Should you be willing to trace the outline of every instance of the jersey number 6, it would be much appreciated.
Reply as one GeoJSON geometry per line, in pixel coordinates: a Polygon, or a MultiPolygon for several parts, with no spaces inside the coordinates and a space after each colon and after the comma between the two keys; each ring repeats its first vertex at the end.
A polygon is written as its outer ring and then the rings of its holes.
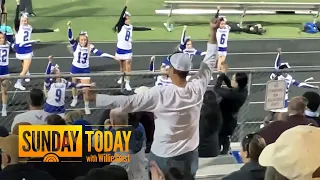
{"type": "Polygon", "coordinates": [[[132,33],[128,30],[127,29],[125,37],[125,41],[129,41],[131,34],[132,33]]]}
{"type": "Polygon", "coordinates": [[[224,44],[225,43],[225,39],[226,35],[225,34],[221,34],[220,43],[220,44],[224,44]]]}
{"type": "Polygon", "coordinates": [[[55,101],[58,102],[60,102],[61,101],[62,91],[61,89],[56,89],[56,97],[55,101]]]}

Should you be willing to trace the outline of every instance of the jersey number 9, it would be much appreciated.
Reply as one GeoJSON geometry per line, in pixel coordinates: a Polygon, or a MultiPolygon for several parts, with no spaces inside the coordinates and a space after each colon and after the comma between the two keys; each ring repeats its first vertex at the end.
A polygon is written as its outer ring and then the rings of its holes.
{"type": "Polygon", "coordinates": [[[129,41],[131,34],[132,33],[128,30],[127,29],[125,37],[125,41],[129,41]]]}
{"type": "Polygon", "coordinates": [[[62,91],[61,89],[56,89],[56,97],[55,101],[58,102],[60,102],[61,101],[62,91]]]}
{"type": "Polygon", "coordinates": [[[81,62],[83,64],[85,64],[87,60],[88,56],[88,53],[83,53],[79,52],[78,55],[78,61],[76,62],[80,63],[81,62]]]}
{"type": "Polygon", "coordinates": [[[24,40],[25,41],[29,41],[29,32],[28,31],[24,31],[23,41],[24,40]]]}
{"type": "Polygon", "coordinates": [[[8,51],[4,49],[2,50],[1,51],[1,57],[0,61],[4,63],[7,62],[8,51]]]}
{"type": "Polygon", "coordinates": [[[225,39],[226,35],[225,34],[221,34],[220,43],[220,44],[224,44],[225,43],[225,39]]]}

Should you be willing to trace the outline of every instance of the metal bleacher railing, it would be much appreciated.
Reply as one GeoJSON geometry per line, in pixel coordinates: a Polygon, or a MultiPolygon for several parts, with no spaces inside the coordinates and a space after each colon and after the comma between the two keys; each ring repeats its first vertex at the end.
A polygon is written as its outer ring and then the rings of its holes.
{"type": "MultiPolygon", "coordinates": [[[[258,69],[256,70],[239,70],[229,71],[230,76],[231,75],[237,72],[247,72],[249,78],[248,89],[249,95],[247,101],[241,109],[238,115],[238,126],[232,139],[233,142],[237,142],[248,133],[258,130],[263,121],[264,118],[267,114],[264,109],[265,89],[266,83],[269,79],[270,74],[276,70],[266,70],[258,69]]],[[[30,75],[31,82],[27,84],[26,83],[27,91],[17,91],[12,87],[16,79],[21,78],[18,76],[11,76],[7,78],[12,82],[8,90],[8,117],[1,117],[0,124],[10,128],[14,115],[16,115],[29,109],[27,104],[28,100],[27,92],[33,88],[38,88],[43,89],[44,81],[46,77],[56,77],[53,75],[30,75]]],[[[125,74],[118,72],[104,72],[102,73],[80,74],[62,74],[61,77],[71,81],[71,77],[91,77],[92,82],[96,82],[97,85],[94,89],[99,93],[108,94],[114,94],[124,89],[116,83],[117,79],[125,74]]],[[[161,74],[158,72],[146,72],[136,71],[126,75],[132,76],[131,83],[132,87],[146,86],[151,87],[154,85],[154,76],[161,74]]],[[[320,76],[320,68],[310,68],[308,69],[290,69],[282,71],[289,73],[298,80],[304,81],[303,80],[312,76],[316,79],[320,76]]],[[[75,108],[71,108],[70,105],[72,98],[71,89],[66,91],[66,98],[65,103],[68,111],[72,110],[81,109],[84,107],[81,95],[81,90],[79,90],[79,100],[78,104],[75,108]]],[[[97,123],[103,110],[103,109],[96,108],[94,102],[89,106],[92,109],[91,114],[86,117],[92,123],[97,123]]],[[[294,96],[302,94],[304,90],[292,89],[292,92],[289,93],[294,96]]],[[[214,79],[213,82],[209,85],[208,89],[212,89],[214,84],[214,79]]],[[[311,84],[319,84],[320,82],[307,82],[311,84]]],[[[213,73],[213,77],[215,80],[217,73],[213,73]]],[[[196,74],[196,70],[189,73],[192,74],[196,74]]]]}

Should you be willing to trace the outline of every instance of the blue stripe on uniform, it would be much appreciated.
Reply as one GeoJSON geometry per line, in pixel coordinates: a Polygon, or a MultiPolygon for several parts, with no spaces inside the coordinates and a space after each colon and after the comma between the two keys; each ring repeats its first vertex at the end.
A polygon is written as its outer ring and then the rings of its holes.
{"type": "Polygon", "coordinates": [[[225,47],[218,47],[218,51],[227,51],[227,48],[225,47]]]}
{"type": "Polygon", "coordinates": [[[17,54],[27,54],[32,52],[32,46],[31,45],[26,47],[22,46],[21,48],[19,45],[20,44],[16,44],[14,47],[17,54]]]}
{"type": "Polygon", "coordinates": [[[132,53],[132,49],[127,50],[123,49],[117,48],[116,53],[119,54],[127,54],[132,53]]]}
{"type": "Polygon", "coordinates": [[[9,67],[7,66],[0,66],[0,75],[8,75],[9,73],[9,67]]]}
{"type": "Polygon", "coordinates": [[[85,74],[90,73],[90,69],[88,68],[79,68],[73,65],[72,65],[71,69],[71,73],[74,74],[85,74]]]}
{"type": "Polygon", "coordinates": [[[47,103],[45,103],[44,107],[44,111],[50,113],[57,113],[55,114],[65,113],[65,107],[63,106],[53,106],[47,103]]]}

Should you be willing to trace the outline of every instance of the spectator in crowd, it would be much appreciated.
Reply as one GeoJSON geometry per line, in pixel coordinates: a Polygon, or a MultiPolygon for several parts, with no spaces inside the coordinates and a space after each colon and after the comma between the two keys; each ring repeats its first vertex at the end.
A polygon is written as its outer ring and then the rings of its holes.
{"type": "MultiPolygon", "coordinates": [[[[9,134],[8,130],[3,126],[0,126],[0,137],[7,137],[9,134]]],[[[0,162],[0,165],[3,165],[2,164],[2,162],[0,162]]],[[[0,172],[1,172],[2,168],[0,168],[0,172]]],[[[0,155],[0,160],[1,158],[1,153],[0,155]]],[[[0,166],[0,167],[3,167],[1,166],[0,166]]]]}
{"type": "Polygon", "coordinates": [[[85,175],[87,176],[81,176],[75,179],[76,180],[102,180],[107,178],[109,180],[129,180],[128,175],[126,171],[123,167],[113,165],[109,165],[103,168],[98,168],[92,169],[85,175]]]}
{"type": "Polygon", "coordinates": [[[212,91],[206,91],[205,95],[204,96],[203,104],[200,115],[200,127],[199,131],[200,135],[199,152],[199,157],[215,157],[219,155],[220,153],[219,138],[219,134],[222,123],[222,116],[219,105],[216,98],[216,94],[212,91]]]}
{"type": "Polygon", "coordinates": [[[307,102],[307,100],[303,97],[293,97],[290,101],[288,105],[288,112],[289,116],[286,120],[274,121],[270,123],[258,131],[258,134],[262,136],[265,140],[267,145],[275,142],[282,133],[287,130],[296,126],[301,125],[307,125],[311,124],[318,127],[318,125],[313,119],[309,119],[305,117],[304,112],[306,108],[307,102]]]}
{"type": "Polygon", "coordinates": [[[264,180],[289,180],[289,179],[279,173],[275,168],[271,167],[267,167],[266,169],[265,176],[264,180]]]}
{"type": "Polygon", "coordinates": [[[220,107],[222,114],[223,120],[223,124],[221,130],[219,134],[219,142],[222,149],[221,154],[227,154],[230,149],[230,139],[237,125],[237,116],[240,109],[245,102],[248,94],[247,88],[248,78],[247,74],[241,72],[233,75],[231,81],[225,73],[221,74],[218,78],[216,83],[214,87],[215,92],[221,97],[220,107]],[[222,87],[222,82],[224,81],[227,87],[227,88],[222,87]]]}
{"type": "Polygon", "coordinates": [[[11,134],[10,136],[0,138],[0,143],[1,155],[2,167],[4,167],[0,173],[0,179],[7,180],[20,180],[24,179],[26,180],[30,179],[35,180],[54,180],[53,176],[52,178],[47,172],[41,171],[35,168],[30,164],[21,162],[24,160],[25,161],[26,159],[19,158],[19,148],[18,144],[19,139],[18,135],[11,134]]]}
{"type": "Polygon", "coordinates": [[[144,163],[145,155],[145,147],[143,147],[144,137],[143,138],[143,133],[137,130],[133,127],[132,126],[128,126],[128,122],[129,118],[128,114],[122,112],[118,109],[114,109],[110,111],[110,123],[112,127],[111,132],[115,133],[117,131],[132,131],[129,144],[129,151],[131,152],[115,152],[115,155],[126,156],[130,153],[130,162],[112,162],[111,165],[117,165],[123,167],[127,170],[128,174],[129,180],[134,180],[147,179],[147,175],[145,161],[144,163]]]}
{"type": "Polygon", "coordinates": [[[285,177],[290,180],[310,180],[314,178],[319,179],[320,177],[320,156],[318,155],[320,151],[320,147],[318,143],[320,135],[320,130],[318,127],[303,125],[299,125],[283,132],[279,138],[273,143],[267,146],[262,152],[259,158],[259,163],[263,166],[268,167],[272,167],[276,170],[269,169],[266,173],[266,180],[272,179],[272,174],[270,173],[276,174],[278,172],[285,177]]]}
{"type": "Polygon", "coordinates": [[[19,126],[22,125],[32,125],[30,123],[26,122],[21,122],[16,124],[11,132],[11,134],[19,135],[19,126]]]}
{"type": "Polygon", "coordinates": [[[64,119],[59,115],[53,114],[55,115],[49,115],[46,119],[47,124],[50,125],[66,125],[66,123],[64,119]]]}
{"type": "Polygon", "coordinates": [[[263,123],[264,124],[261,124],[260,128],[262,128],[268,124],[273,121],[284,120],[286,120],[289,116],[288,112],[269,112],[269,114],[264,118],[263,123]]]}
{"type": "Polygon", "coordinates": [[[149,160],[154,160],[165,175],[169,173],[169,169],[175,167],[184,175],[190,173],[195,176],[198,166],[198,153],[197,149],[199,144],[199,124],[200,112],[204,95],[212,74],[215,69],[217,49],[216,42],[216,31],[219,20],[215,19],[210,24],[211,29],[209,42],[207,46],[207,53],[203,61],[197,74],[193,76],[187,81],[186,78],[191,68],[192,62],[189,56],[183,53],[176,53],[170,56],[169,60],[171,64],[168,75],[172,80],[172,85],[166,86],[156,86],[143,93],[129,96],[121,96],[97,95],[91,92],[90,99],[96,102],[97,107],[115,108],[119,107],[121,111],[126,113],[145,111],[154,113],[155,117],[155,126],[154,139],[149,156],[149,160]]]}
{"type": "Polygon", "coordinates": [[[319,112],[316,111],[318,110],[320,103],[320,95],[318,93],[311,91],[304,93],[303,97],[304,97],[308,100],[307,109],[305,111],[305,116],[314,120],[318,123],[319,127],[320,125],[320,117],[319,112]]]}
{"type": "Polygon", "coordinates": [[[265,168],[261,166],[260,165],[258,161],[260,155],[262,151],[266,146],[264,139],[260,136],[254,133],[252,134],[248,134],[241,142],[241,149],[240,154],[242,159],[245,164],[239,171],[234,172],[227,176],[222,179],[223,180],[264,180],[265,172],[265,168]]]}
{"type": "Polygon", "coordinates": [[[68,124],[72,124],[75,120],[79,120],[84,119],[85,114],[84,113],[83,111],[79,110],[75,110],[73,111],[67,112],[65,118],[66,123],[68,124]]]}
{"type": "Polygon", "coordinates": [[[40,89],[33,89],[30,91],[29,98],[29,110],[26,112],[16,115],[11,126],[11,131],[13,130],[14,126],[18,123],[23,122],[27,122],[33,125],[36,124],[47,124],[45,120],[48,115],[48,113],[44,112],[42,107],[44,103],[45,97],[43,91],[40,89]]]}

